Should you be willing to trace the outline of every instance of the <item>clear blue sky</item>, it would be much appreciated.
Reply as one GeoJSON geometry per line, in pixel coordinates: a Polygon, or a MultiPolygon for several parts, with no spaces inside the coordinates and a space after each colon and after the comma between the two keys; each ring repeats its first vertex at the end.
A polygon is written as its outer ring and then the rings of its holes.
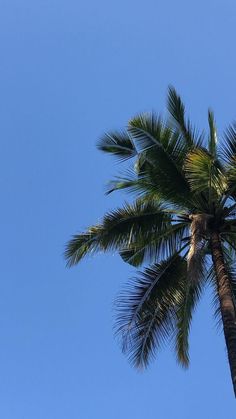
{"type": "Polygon", "coordinates": [[[104,185],[119,169],[113,162],[94,148],[97,140],[105,130],[123,127],[131,116],[140,111],[164,110],[166,90],[169,83],[173,84],[182,95],[193,119],[200,126],[206,126],[207,105],[213,106],[221,132],[236,116],[236,79],[235,72],[236,0],[165,1],[151,0],[88,1],[62,0],[0,0],[0,46],[1,244],[0,317],[0,418],[5,419],[164,419],[235,418],[236,403],[233,397],[223,337],[217,330],[213,318],[210,291],[206,294],[196,314],[191,335],[191,367],[187,372],[180,369],[170,348],[163,350],[147,372],[136,373],[121,353],[113,337],[113,322],[112,303],[123,282],[135,271],[114,255],[103,255],[83,261],[77,268],[66,270],[62,255],[65,243],[72,234],[99,220],[105,211],[122,202],[123,196],[104,197],[104,185]]]}

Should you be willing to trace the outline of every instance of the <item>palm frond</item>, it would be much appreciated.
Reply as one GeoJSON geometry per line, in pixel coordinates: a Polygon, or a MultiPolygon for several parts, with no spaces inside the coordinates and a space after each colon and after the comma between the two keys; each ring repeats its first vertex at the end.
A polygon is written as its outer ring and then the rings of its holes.
{"type": "Polygon", "coordinates": [[[152,201],[142,201],[138,200],[133,204],[126,204],[122,207],[108,213],[104,216],[102,223],[90,228],[86,233],[75,235],[68,244],[66,249],[65,256],[68,261],[68,267],[77,264],[86,254],[90,254],[94,252],[101,251],[118,250],[129,249],[135,243],[146,240],[147,242],[149,236],[157,235],[171,225],[171,215],[164,212],[162,206],[156,202],[152,201]]]}
{"type": "Polygon", "coordinates": [[[224,134],[223,140],[221,144],[221,154],[226,163],[227,164],[231,165],[231,163],[235,162],[236,150],[236,123],[234,123],[228,127],[224,134]]]}
{"type": "Polygon", "coordinates": [[[100,250],[100,244],[97,239],[97,234],[99,230],[99,226],[95,227],[91,227],[88,231],[89,232],[74,235],[71,240],[67,243],[64,255],[67,262],[67,266],[70,267],[77,264],[82,258],[88,254],[94,253],[100,250]]]}
{"type": "Polygon", "coordinates": [[[109,153],[115,156],[119,161],[123,161],[136,156],[137,155],[137,151],[133,142],[131,138],[127,132],[111,132],[105,134],[100,140],[97,145],[98,149],[104,152],[109,153]]]}
{"type": "Polygon", "coordinates": [[[197,148],[189,153],[186,158],[185,165],[185,172],[191,188],[195,192],[201,192],[209,190],[209,193],[213,193],[217,196],[221,196],[227,189],[227,183],[226,178],[221,165],[208,151],[202,148],[197,148]]]}
{"type": "Polygon", "coordinates": [[[139,151],[141,152],[151,149],[149,148],[159,147],[163,144],[161,143],[168,141],[171,136],[171,131],[169,127],[167,127],[161,117],[160,117],[154,113],[147,113],[138,115],[130,120],[128,126],[128,130],[139,151]]]}
{"type": "Polygon", "coordinates": [[[135,169],[130,168],[123,171],[123,175],[116,176],[115,178],[108,183],[106,190],[107,195],[115,191],[124,190],[129,193],[133,194],[140,199],[140,198],[153,199],[159,200],[160,196],[158,193],[157,188],[153,181],[149,175],[145,175],[142,173],[137,174],[135,169]]]}
{"type": "Polygon", "coordinates": [[[176,177],[172,178],[167,172],[166,176],[158,165],[155,169],[151,167],[146,171],[140,173],[138,177],[134,174],[128,175],[124,177],[119,176],[109,182],[106,194],[109,194],[115,191],[123,190],[134,195],[135,197],[150,199],[159,199],[168,203],[169,204],[187,211],[188,208],[192,208],[194,201],[186,182],[185,185],[186,188],[182,188],[176,177]]]}
{"type": "Polygon", "coordinates": [[[170,258],[145,270],[140,276],[130,281],[118,298],[116,304],[118,311],[116,326],[116,332],[121,339],[123,351],[127,354],[132,364],[137,367],[146,367],[151,359],[155,356],[155,352],[161,345],[166,340],[173,335],[176,321],[176,310],[182,298],[184,290],[183,291],[184,278],[186,274],[186,262],[177,253],[170,258]]]}
{"type": "Polygon", "coordinates": [[[200,146],[202,142],[202,134],[200,137],[197,131],[192,126],[189,120],[186,121],[185,116],[185,107],[180,97],[171,85],[168,90],[167,108],[175,123],[175,124],[180,131],[189,149],[191,149],[197,146],[200,146]]]}
{"type": "Polygon", "coordinates": [[[179,133],[172,128],[160,117],[154,113],[147,113],[138,115],[129,121],[128,130],[136,146],[141,153],[145,153],[145,159],[153,163],[160,160],[162,156],[166,161],[170,162],[179,169],[181,169],[184,158],[189,149],[186,145],[179,133]]]}
{"type": "Polygon", "coordinates": [[[137,267],[145,263],[153,264],[158,262],[163,259],[167,258],[171,256],[176,252],[178,252],[184,248],[189,245],[188,241],[186,237],[188,230],[186,223],[180,223],[176,223],[169,226],[165,225],[159,230],[158,234],[151,234],[147,237],[142,240],[140,240],[136,243],[132,243],[127,249],[123,249],[120,253],[120,255],[125,262],[137,267]]]}
{"type": "MultiPolygon", "coordinates": [[[[192,316],[203,290],[205,282],[204,274],[200,279],[199,275],[197,281],[193,281],[189,280],[187,273],[186,277],[186,281],[184,289],[184,296],[182,300],[177,314],[178,318],[177,326],[176,339],[176,349],[177,359],[180,364],[184,367],[188,367],[189,363],[189,334],[191,326],[192,316]]],[[[203,265],[203,254],[200,269],[201,272],[203,265]]]]}

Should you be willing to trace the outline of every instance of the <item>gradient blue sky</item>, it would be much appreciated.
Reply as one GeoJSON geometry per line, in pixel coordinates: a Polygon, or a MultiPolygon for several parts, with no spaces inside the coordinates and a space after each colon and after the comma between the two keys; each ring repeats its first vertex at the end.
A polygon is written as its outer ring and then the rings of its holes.
{"type": "Polygon", "coordinates": [[[157,419],[235,418],[235,407],[223,337],[216,329],[212,314],[210,295],[208,291],[196,314],[191,335],[191,368],[187,371],[180,370],[170,349],[163,350],[156,361],[146,373],[136,373],[122,355],[113,337],[112,326],[113,322],[112,301],[127,277],[134,275],[134,270],[113,254],[85,260],[74,270],[66,270],[62,255],[65,243],[72,234],[99,220],[104,212],[122,202],[123,196],[104,197],[104,185],[118,170],[114,162],[95,149],[97,138],[106,130],[123,127],[131,116],[140,111],[164,110],[167,86],[171,83],[181,92],[192,118],[201,126],[206,126],[207,106],[213,107],[221,132],[236,116],[235,36],[236,32],[236,4],[234,0],[167,1],[149,0],[90,1],[60,0],[0,0],[0,41],[1,235],[0,330],[0,418],[5,419],[157,419]]]}

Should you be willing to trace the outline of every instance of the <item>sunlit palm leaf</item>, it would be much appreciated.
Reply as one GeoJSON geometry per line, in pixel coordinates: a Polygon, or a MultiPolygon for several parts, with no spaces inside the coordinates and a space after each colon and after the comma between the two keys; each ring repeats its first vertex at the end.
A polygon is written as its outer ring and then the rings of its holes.
{"type": "Polygon", "coordinates": [[[227,189],[227,184],[225,175],[223,171],[220,163],[206,150],[202,148],[197,148],[188,154],[186,158],[185,164],[185,168],[186,176],[189,182],[192,191],[199,192],[205,191],[209,190],[209,193],[214,193],[218,196],[222,195],[227,189]]]}

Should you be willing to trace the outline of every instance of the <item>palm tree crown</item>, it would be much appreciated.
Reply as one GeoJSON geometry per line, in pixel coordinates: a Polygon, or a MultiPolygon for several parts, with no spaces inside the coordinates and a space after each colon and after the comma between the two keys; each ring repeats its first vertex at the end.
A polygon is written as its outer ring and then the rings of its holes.
{"type": "Polygon", "coordinates": [[[234,261],[236,249],[236,126],[230,126],[224,135],[222,143],[217,143],[217,135],[213,111],[208,111],[209,132],[208,136],[198,133],[186,118],[184,105],[175,90],[169,87],[167,108],[170,114],[166,120],[154,114],[141,114],[130,120],[126,131],[108,133],[99,142],[98,149],[113,155],[121,162],[132,161],[132,166],[126,166],[123,177],[116,177],[110,184],[108,192],[124,189],[135,197],[133,203],[126,203],[120,208],[106,214],[101,223],[90,227],[86,232],[74,236],[68,243],[65,254],[69,266],[77,264],[85,255],[100,251],[117,250],[124,261],[136,267],[147,265],[134,279],[130,280],[117,299],[117,315],[116,330],[122,342],[123,350],[136,367],[145,367],[163,342],[174,338],[177,358],[180,363],[187,368],[189,361],[189,350],[188,339],[191,323],[192,315],[206,283],[210,282],[214,288],[217,311],[221,316],[226,342],[233,385],[236,393],[236,282],[234,274],[234,261]]]}

